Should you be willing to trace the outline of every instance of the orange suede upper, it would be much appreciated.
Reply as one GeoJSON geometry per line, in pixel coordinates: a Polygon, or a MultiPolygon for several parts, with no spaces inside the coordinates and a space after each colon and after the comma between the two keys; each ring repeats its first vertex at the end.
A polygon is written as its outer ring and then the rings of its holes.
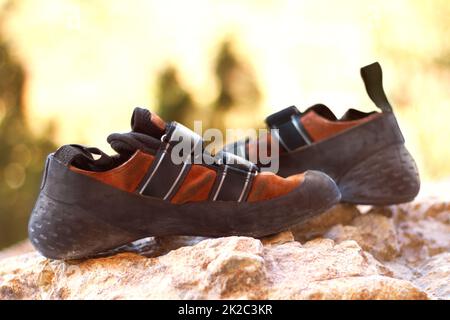
{"type": "MultiPolygon", "coordinates": [[[[357,120],[347,121],[335,121],[329,120],[316,113],[316,112],[312,110],[301,116],[300,120],[304,127],[312,139],[313,142],[317,142],[326,139],[343,131],[372,120],[380,115],[379,112],[357,120]]],[[[249,158],[253,162],[259,163],[259,156],[260,148],[264,145],[267,150],[267,156],[270,157],[271,151],[271,134],[269,133],[260,137],[257,140],[249,141],[246,146],[249,158]]],[[[282,148],[280,146],[279,150],[279,154],[287,152],[282,148]]]]}
{"type": "Polygon", "coordinates": [[[86,175],[106,184],[110,185],[127,192],[134,192],[145,175],[154,159],[152,155],[147,154],[140,151],[137,151],[128,161],[117,167],[107,171],[101,172],[94,172],[81,169],[72,166],[69,168],[73,171],[86,175]]]}
{"type": "Polygon", "coordinates": [[[304,178],[304,174],[299,174],[291,176],[287,178],[283,178],[272,173],[268,172],[264,172],[257,175],[254,179],[253,184],[248,197],[247,201],[252,202],[271,199],[284,195],[292,191],[296,188],[303,182],[304,178]]]}
{"type": "MultiPolygon", "coordinates": [[[[130,158],[130,159],[121,165],[108,171],[100,172],[96,172],[80,169],[71,165],[70,169],[75,172],[80,173],[93,178],[101,182],[112,186],[124,191],[131,192],[135,192],[154,160],[154,156],[138,151],[130,158]]],[[[206,201],[208,199],[216,178],[216,173],[214,170],[201,165],[193,165],[179,189],[171,200],[172,203],[179,204],[190,202],[206,201]]],[[[249,203],[262,200],[266,200],[281,196],[290,192],[295,188],[299,186],[303,180],[303,174],[292,176],[288,178],[283,178],[271,173],[266,172],[258,174],[254,179],[248,198],[249,203]]]]}
{"type": "Polygon", "coordinates": [[[204,201],[208,199],[210,192],[215,181],[216,175],[215,171],[206,167],[198,165],[193,165],[178,191],[170,202],[178,204],[189,202],[204,201]]]}
{"type": "Polygon", "coordinates": [[[369,121],[379,116],[381,114],[376,113],[363,118],[357,120],[347,121],[332,121],[325,118],[321,116],[312,110],[302,116],[300,120],[310,136],[314,142],[320,141],[337,134],[352,127],[356,126],[369,121]]]}

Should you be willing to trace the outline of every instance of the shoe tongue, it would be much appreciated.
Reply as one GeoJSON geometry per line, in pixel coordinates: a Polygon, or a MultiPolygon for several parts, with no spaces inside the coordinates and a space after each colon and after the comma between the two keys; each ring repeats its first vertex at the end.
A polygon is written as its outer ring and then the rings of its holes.
{"type": "Polygon", "coordinates": [[[149,110],[141,108],[135,108],[131,120],[131,125],[132,131],[127,133],[114,133],[108,136],[107,140],[113,149],[120,154],[128,156],[139,150],[155,155],[161,143],[161,138],[166,130],[166,124],[157,114],[152,114],[149,110]]]}
{"type": "Polygon", "coordinates": [[[165,133],[166,129],[166,124],[159,116],[155,114],[150,112],[149,110],[137,107],[134,111],[132,116],[131,123],[131,127],[133,132],[141,133],[160,139],[163,134],[165,133]]]}

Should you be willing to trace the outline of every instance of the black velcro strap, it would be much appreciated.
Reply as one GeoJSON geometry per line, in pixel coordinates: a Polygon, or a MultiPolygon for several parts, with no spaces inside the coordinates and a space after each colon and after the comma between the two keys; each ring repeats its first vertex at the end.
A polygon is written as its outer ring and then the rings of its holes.
{"type": "Polygon", "coordinates": [[[382,77],[382,70],[380,64],[377,62],[374,63],[361,68],[361,76],[364,82],[366,90],[369,96],[376,106],[384,112],[392,112],[392,107],[387,98],[383,88],[382,77]]]}
{"type": "Polygon", "coordinates": [[[214,185],[210,197],[210,199],[214,201],[235,201],[239,202],[246,201],[254,178],[258,173],[258,167],[254,164],[244,159],[243,158],[227,152],[221,151],[216,156],[217,162],[221,165],[214,185]]]}
{"type": "Polygon", "coordinates": [[[266,123],[270,129],[279,129],[275,134],[275,138],[277,138],[283,148],[287,151],[292,151],[305,145],[310,144],[312,140],[308,133],[304,128],[300,120],[301,114],[299,110],[294,106],[292,106],[273,114],[266,118],[266,123]]]}
{"type": "Polygon", "coordinates": [[[166,134],[161,138],[162,142],[154,160],[146,175],[138,188],[138,192],[143,195],[155,197],[165,200],[170,200],[176,193],[184,180],[190,169],[192,164],[192,156],[196,147],[202,144],[202,138],[191,130],[173,121],[169,126],[166,134]],[[189,147],[185,154],[176,154],[174,148],[180,143],[187,143],[189,147]]]}

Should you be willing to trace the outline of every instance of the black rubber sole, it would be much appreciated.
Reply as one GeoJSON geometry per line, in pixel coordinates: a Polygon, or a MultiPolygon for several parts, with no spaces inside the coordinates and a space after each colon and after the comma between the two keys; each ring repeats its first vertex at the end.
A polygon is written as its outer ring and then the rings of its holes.
{"type": "Polygon", "coordinates": [[[215,237],[234,235],[260,237],[283,231],[295,224],[300,223],[330,208],[340,200],[340,192],[333,180],[323,173],[312,171],[306,172],[304,182],[295,190],[284,196],[275,199],[250,203],[246,202],[240,203],[228,201],[209,201],[177,205],[158,199],[122,191],[70,170],[51,155],[49,155],[41,191],[31,215],[29,223],[29,236],[32,243],[39,252],[48,258],[59,259],[78,259],[93,256],[99,253],[105,252],[145,237],[175,235],[215,237]]]}
{"type": "Polygon", "coordinates": [[[386,148],[374,154],[357,164],[349,171],[340,178],[337,183],[342,195],[342,202],[357,204],[380,205],[390,205],[412,201],[418,193],[420,188],[420,181],[417,167],[412,157],[403,144],[398,144],[386,148]]]}
{"type": "Polygon", "coordinates": [[[388,205],[408,202],[414,199],[420,188],[420,180],[416,164],[404,144],[404,139],[393,113],[383,113],[377,118],[353,128],[349,129],[330,138],[298,149],[280,156],[280,166],[279,175],[284,177],[311,169],[324,172],[336,181],[342,195],[342,202],[366,205],[388,205]]]}

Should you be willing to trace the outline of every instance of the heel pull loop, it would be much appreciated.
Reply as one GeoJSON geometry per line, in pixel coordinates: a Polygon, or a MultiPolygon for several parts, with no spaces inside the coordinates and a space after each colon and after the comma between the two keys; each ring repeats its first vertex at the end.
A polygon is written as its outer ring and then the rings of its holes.
{"type": "Polygon", "coordinates": [[[91,169],[96,166],[107,166],[111,164],[112,159],[108,155],[97,148],[82,146],[84,145],[73,144],[65,145],[61,147],[55,152],[54,156],[62,163],[67,166],[75,164],[81,168],[86,169],[91,169]],[[96,160],[94,159],[93,154],[101,156],[96,160]]]}
{"type": "Polygon", "coordinates": [[[382,77],[382,70],[380,64],[376,62],[361,68],[361,76],[364,82],[366,90],[370,98],[378,108],[379,108],[384,112],[391,112],[393,111],[392,107],[387,98],[383,88],[382,77]]]}

